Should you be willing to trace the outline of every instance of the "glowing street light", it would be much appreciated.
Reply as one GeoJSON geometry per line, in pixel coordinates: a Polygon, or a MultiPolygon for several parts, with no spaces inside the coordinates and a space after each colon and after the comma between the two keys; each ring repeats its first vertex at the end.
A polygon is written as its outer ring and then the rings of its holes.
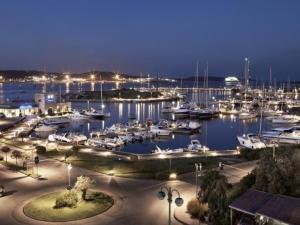
{"type": "Polygon", "coordinates": [[[68,172],[68,185],[69,183],[68,188],[71,188],[71,181],[70,177],[72,166],[71,164],[68,164],[67,168],[68,172]]]}
{"type": "Polygon", "coordinates": [[[196,181],[195,179],[196,183],[196,198],[198,195],[198,185],[199,187],[198,182],[198,176],[201,175],[202,169],[202,163],[195,163],[195,177],[196,181]]]}
{"type": "Polygon", "coordinates": [[[95,74],[91,74],[90,77],[91,80],[94,80],[95,78],[95,74]]]}
{"type": "Polygon", "coordinates": [[[70,76],[67,74],[66,76],[65,74],[65,79],[68,80],[70,80],[70,76]]]}
{"type": "Polygon", "coordinates": [[[115,77],[116,80],[119,80],[120,79],[120,75],[118,74],[116,74],[115,77]]]}
{"type": "Polygon", "coordinates": [[[175,192],[178,196],[175,200],[175,204],[179,207],[183,205],[184,201],[180,196],[180,195],[179,191],[170,187],[162,187],[160,191],[158,192],[157,197],[161,200],[163,200],[166,196],[167,194],[167,198],[169,205],[169,215],[168,224],[171,225],[171,206],[173,199],[173,193],[175,192]]]}

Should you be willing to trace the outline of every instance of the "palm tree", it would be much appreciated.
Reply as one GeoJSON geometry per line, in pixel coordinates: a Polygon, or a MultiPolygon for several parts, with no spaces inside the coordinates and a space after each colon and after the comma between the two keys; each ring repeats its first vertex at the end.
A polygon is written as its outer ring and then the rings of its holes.
{"type": "Polygon", "coordinates": [[[21,158],[22,156],[21,152],[17,150],[13,150],[12,154],[11,152],[11,157],[16,159],[16,165],[19,165],[17,164],[18,158],[21,158]]]}
{"type": "Polygon", "coordinates": [[[5,146],[1,148],[1,150],[6,156],[6,164],[7,162],[7,155],[11,150],[9,147],[5,146]]]}

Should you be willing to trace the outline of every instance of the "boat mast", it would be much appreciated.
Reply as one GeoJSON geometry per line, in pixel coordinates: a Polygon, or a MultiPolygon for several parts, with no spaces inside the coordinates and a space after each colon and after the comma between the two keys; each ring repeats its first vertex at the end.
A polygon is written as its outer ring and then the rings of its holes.
{"type": "Polygon", "coordinates": [[[205,80],[206,84],[206,90],[207,88],[205,98],[206,109],[208,106],[208,62],[206,62],[206,72],[205,76],[206,76],[205,80]]]}
{"type": "Polygon", "coordinates": [[[103,83],[101,75],[100,74],[100,79],[101,83],[100,81],[101,96],[101,109],[103,109],[103,100],[102,89],[102,85],[103,83]]]}

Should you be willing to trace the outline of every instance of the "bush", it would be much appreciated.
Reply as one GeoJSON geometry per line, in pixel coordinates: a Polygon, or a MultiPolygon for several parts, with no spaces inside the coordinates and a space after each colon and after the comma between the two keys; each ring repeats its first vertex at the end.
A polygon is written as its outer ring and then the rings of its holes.
{"type": "Polygon", "coordinates": [[[244,149],[240,149],[240,156],[245,159],[250,161],[253,160],[257,160],[261,157],[260,156],[261,151],[264,151],[262,150],[258,150],[244,149]]]}
{"type": "Polygon", "coordinates": [[[60,196],[56,198],[55,207],[56,208],[61,208],[65,207],[74,208],[76,207],[79,200],[78,198],[78,194],[76,190],[72,189],[73,190],[66,191],[60,196]]]}
{"type": "Polygon", "coordinates": [[[206,203],[202,203],[197,199],[193,199],[189,201],[187,205],[187,212],[194,218],[196,218],[200,220],[204,220],[204,217],[208,211],[208,204],[206,203]]]}
{"type": "Polygon", "coordinates": [[[4,157],[2,156],[0,156],[0,161],[3,161],[4,159],[4,157]]]}
{"type": "Polygon", "coordinates": [[[155,179],[161,180],[165,180],[169,178],[170,172],[168,171],[163,171],[155,173],[155,179]]]}
{"type": "Polygon", "coordinates": [[[45,154],[47,150],[46,151],[46,147],[42,146],[36,146],[36,150],[37,154],[45,154]]]}

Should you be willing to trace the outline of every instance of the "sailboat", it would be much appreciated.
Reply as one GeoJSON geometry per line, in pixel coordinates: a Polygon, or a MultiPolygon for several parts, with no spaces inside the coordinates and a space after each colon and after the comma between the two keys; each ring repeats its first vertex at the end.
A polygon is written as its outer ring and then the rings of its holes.
{"type": "Polygon", "coordinates": [[[98,110],[92,108],[87,110],[83,111],[83,114],[94,119],[101,119],[101,120],[107,117],[110,117],[110,113],[105,113],[104,110],[103,96],[102,91],[102,80],[100,84],[101,90],[101,102],[100,109],[98,110]]]}

